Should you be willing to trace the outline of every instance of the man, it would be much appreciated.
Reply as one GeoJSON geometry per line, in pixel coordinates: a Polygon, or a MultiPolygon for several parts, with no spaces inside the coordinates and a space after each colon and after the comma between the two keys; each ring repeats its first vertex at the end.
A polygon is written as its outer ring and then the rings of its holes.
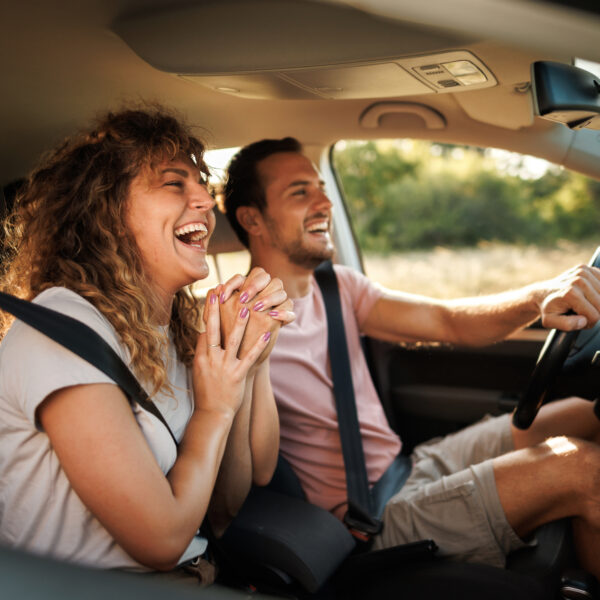
{"type": "MultiPolygon", "coordinates": [[[[573,398],[544,406],[530,430],[522,431],[512,427],[509,415],[487,420],[447,437],[439,443],[419,445],[413,454],[414,464],[409,480],[386,505],[383,532],[375,538],[374,549],[433,537],[443,554],[504,567],[506,554],[524,545],[531,532],[543,523],[571,515],[582,566],[600,576],[600,486],[594,483],[600,474],[600,424],[592,413],[592,403],[573,398]]],[[[334,253],[331,237],[331,204],[318,173],[295,139],[261,141],[241,149],[229,166],[225,205],[230,222],[251,254],[252,266],[259,266],[282,281],[289,297],[294,300],[295,322],[283,329],[271,357],[271,376],[281,420],[281,454],[291,463],[310,501],[343,516],[347,498],[346,481],[328,361],[326,318],[322,298],[312,274],[315,267],[334,253]]],[[[482,298],[442,301],[378,288],[362,275],[336,265],[357,406],[369,482],[375,483],[401,449],[400,440],[388,425],[360,349],[359,333],[390,341],[435,341],[474,346],[496,342],[540,317],[545,327],[571,330],[593,325],[600,316],[600,270],[581,266],[549,281],[536,283],[517,291],[482,298]]]]}

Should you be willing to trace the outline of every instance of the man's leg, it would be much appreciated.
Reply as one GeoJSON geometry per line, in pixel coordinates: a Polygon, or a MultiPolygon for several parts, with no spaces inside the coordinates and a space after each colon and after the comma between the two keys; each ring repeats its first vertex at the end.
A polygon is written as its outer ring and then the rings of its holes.
{"type": "MultiPolygon", "coordinates": [[[[540,410],[532,426],[527,430],[519,430],[513,426],[512,431],[515,448],[525,448],[539,444],[553,436],[564,435],[591,441],[600,444],[600,421],[593,412],[593,402],[577,398],[570,398],[545,404],[540,410]]],[[[598,577],[598,556],[600,556],[600,529],[583,518],[577,516],[572,519],[573,532],[581,563],[598,577]]],[[[567,450],[569,441],[564,444],[557,440],[554,444],[555,451],[562,446],[567,450]]],[[[593,478],[594,468],[588,472],[581,475],[586,478],[593,478]]]]}
{"type": "Polygon", "coordinates": [[[595,443],[567,436],[551,438],[533,447],[522,448],[493,459],[494,472],[499,499],[508,521],[518,535],[524,538],[542,524],[565,517],[573,517],[575,541],[579,557],[583,567],[600,579],[600,447],[595,443]]]}
{"type": "Polygon", "coordinates": [[[498,497],[492,459],[514,450],[510,424],[510,415],[506,414],[500,417],[483,419],[469,427],[440,439],[427,442],[415,448],[412,456],[414,463],[410,477],[402,488],[388,503],[383,515],[384,525],[382,533],[376,537],[374,548],[380,549],[423,539],[433,539],[440,549],[439,554],[465,562],[476,562],[502,567],[507,553],[525,546],[508,522],[498,497]]]}
{"type": "Polygon", "coordinates": [[[549,437],[561,435],[592,441],[600,444],[600,422],[593,412],[593,402],[577,398],[569,398],[555,401],[542,406],[536,418],[530,428],[526,430],[521,430],[511,426],[515,449],[525,448],[536,445],[544,441],[549,437]]]}
{"type": "Polygon", "coordinates": [[[575,437],[563,437],[543,442],[559,432],[593,439],[598,437],[598,421],[594,415],[592,403],[578,399],[554,403],[542,409],[532,428],[524,432],[511,428],[509,415],[480,422],[434,443],[425,444],[417,448],[413,455],[416,460],[411,476],[400,492],[389,502],[384,514],[385,528],[375,541],[377,549],[420,539],[434,538],[444,553],[464,560],[500,564],[506,553],[518,548],[518,536],[524,539],[541,524],[564,517],[573,517],[581,563],[596,576],[600,575],[600,543],[600,445],[575,437]],[[486,517],[482,520],[475,517],[481,513],[486,517]]]}

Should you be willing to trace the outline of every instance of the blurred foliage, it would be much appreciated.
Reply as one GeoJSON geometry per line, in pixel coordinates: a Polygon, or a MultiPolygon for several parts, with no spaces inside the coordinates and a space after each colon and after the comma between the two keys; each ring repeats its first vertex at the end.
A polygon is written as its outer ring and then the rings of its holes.
{"type": "Polygon", "coordinates": [[[334,163],[339,175],[358,239],[363,250],[385,254],[396,251],[443,246],[472,246],[485,241],[547,245],[562,239],[580,241],[597,235],[600,230],[600,182],[549,164],[539,167],[542,161],[502,151],[411,140],[382,140],[374,142],[342,142],[337,145],[334,154],[334,163]]]}

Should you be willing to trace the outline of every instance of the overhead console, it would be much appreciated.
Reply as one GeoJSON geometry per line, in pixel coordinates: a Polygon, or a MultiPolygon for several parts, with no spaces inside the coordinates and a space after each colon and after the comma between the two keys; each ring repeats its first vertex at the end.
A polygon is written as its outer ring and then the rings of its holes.
{"type": "Polygon", "coordinates": [[[315,98],[336,99],[378,98],[460,91],[462,89],[479,89],[496,85],[495,78],[485,65],[470,52],[462,50],[371,63],[329,67],[309,67],[247,75],[181,75],[186,79],[225,93],[255,98],[278,98],[301,99],[315,98]]]}
{"type": "Polygon", "coordinates": [[[289,0],[264,0],[250,4],[240,0],[221,0],[122,17],[111,27],[140,57],[154,67],[220,92],[250,98],[275,99],[342,99],[398,97],[421,94],[436,94],[486,88],[497,84],[495,77],[478,57],[463,48],[474,39],[410,23],[385,20],[347,6],[289,0]]]}

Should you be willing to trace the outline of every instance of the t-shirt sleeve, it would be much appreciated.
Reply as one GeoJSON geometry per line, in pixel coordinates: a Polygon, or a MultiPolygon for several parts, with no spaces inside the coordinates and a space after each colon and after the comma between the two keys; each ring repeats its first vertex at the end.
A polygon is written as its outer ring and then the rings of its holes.
{"type": "MultiPolygon", "coordinates": [[[[14,398],[26,416],[36,427],[41,428],[35,417],[36,409],[49,394],[62,388],[80,384],[114,383],[109,377],[83,359],[23,322],[16,320],[0,345],[0,394],[14,398]]],[[[72,317],[88,325],[104,338],[123,360],[128,361],[127,357],[113,328],[97,309],[79,295],[63,288],[51,288],[38,296],[34,302],[72,317]]]]}
{"type": "Polygon", "coordinates": [[[359,328],[362,332],[362,327],[365,320],[376,302],[383,296],[383,292],[381,288],[372,282],[363,274],[349,267],[342,265],[334,265],[334,269],[338,278],[340,289],[340,293],[347,294],[350,299],[359,328]]]}

